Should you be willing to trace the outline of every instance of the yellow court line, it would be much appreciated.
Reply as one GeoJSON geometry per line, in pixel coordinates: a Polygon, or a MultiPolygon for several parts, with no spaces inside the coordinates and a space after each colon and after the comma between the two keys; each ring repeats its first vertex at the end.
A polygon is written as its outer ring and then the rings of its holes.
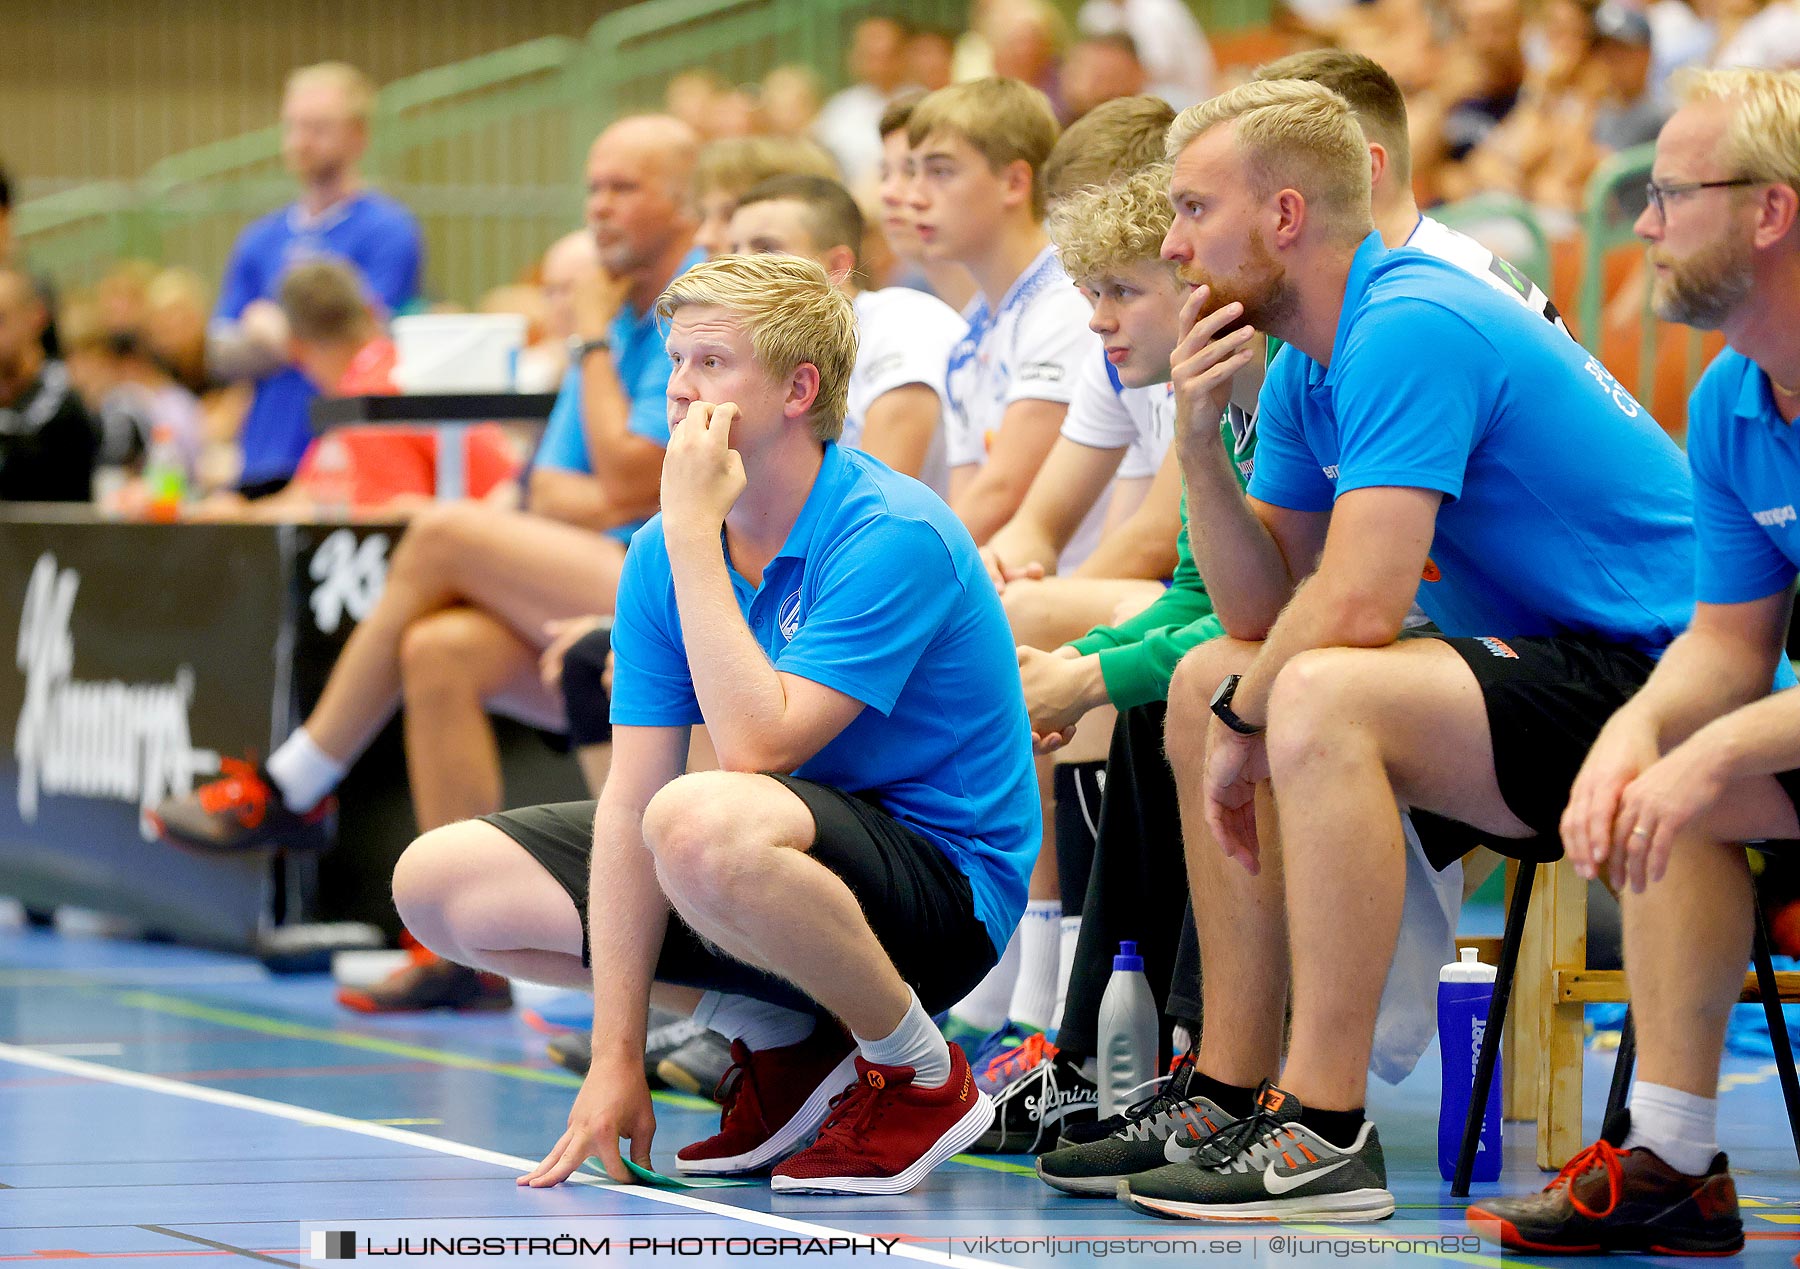
{"type": "MultiPolygon", "coordinates": [[[[341,1030],[317,1027],[244,1011],[216,1007],[149,992],[120,993],[114,998],[122,1005],[285,1038],[321,1042],[458,1069],[482,1072],[562,1087],[579,1088],[583,1080],[571,1072],[546,1070],[513,1063],[497,1062],[450,1051],[379,1038],[341,1030]]],[[[652,1100],[677,1108],[716,1110],[715,1104],[709,1100],[671,1092],[655,1092],[652,1100]]]]}

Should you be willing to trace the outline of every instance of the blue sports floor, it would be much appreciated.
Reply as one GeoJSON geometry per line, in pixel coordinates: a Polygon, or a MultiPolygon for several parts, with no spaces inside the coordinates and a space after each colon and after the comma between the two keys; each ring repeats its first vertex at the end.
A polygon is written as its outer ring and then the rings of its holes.
{"type": "MultiPolygon", "coordinates": [[[[907,1197],[854,1199],[772,1195],[764,1186],[672,1192],[589,1184],[532,1192],[512,1183],[556,1141],[577,1082],[543,1059],[543,1039],[511,1015],[370,1019],[338,1010],[326,977],[272,978],[255,962],[172,947],[64,938],[48,932],[0,929],[0,1265],[72,1261],[163,1266],[314,1265],[312,1230],[352,1231],[365,1251],[425,1250],[424,1236],[587,1240],[587,1250],[530,1261],[819,1263],[830,1239],[881,1237],[881,1255],[942,1265],[1396,1263],[1535,1264],[1446,1241],[1408,1252],[1399,1242],[1465,1233],[1460,1210],[1435,1172],[1436,1054],[1401,1086],[1371,1092],[1401,1210],[1392,1223],[1344,1227],[1207,1226],[1145,1220],[1109,1202],[1068,1199],[1041,1185],[1021,1158],[959,1158],[907,1197]],[[1348,1253],[1323,1241],[1333,1234],[1388,1242],[1348,1253]]],[[[1721,1136],[1736,1165],[1749,1238],[1747,1264],[1787,1267],[1800,1246],[1800,1181],[1771,1064],[1733,1057],[1723,1086],[1721,1136]]],[[[715,1115],[697,1100],[658,1094],[657,1164],[668,1169],[677,1146],[709,1131],[715,1115]]],[[[1526,1126],[1509,1141],[1506,1189],[1539,1188],[1526,1126]]],[[[1587,1069],[1588,1136],[1595,1134],[1611,1058],[1590,1056],[1587,1069]]],[[[494,1264],[495,1258],[410,1256],[405,1263],[494,1264]]]]}

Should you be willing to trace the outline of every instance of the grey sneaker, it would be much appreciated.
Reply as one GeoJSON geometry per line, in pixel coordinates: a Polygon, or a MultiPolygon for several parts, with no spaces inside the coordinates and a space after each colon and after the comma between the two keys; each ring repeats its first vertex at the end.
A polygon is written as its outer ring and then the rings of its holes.
{"type": "Polygon", "coordinates": [[[1136,1210],[1167,1219],[1357,1222],[1385,1219],[1394,1213],[1394,1197],[1386,1188],[1385,1162],[1373,1122],[1365,1122],[1350,1149],[1334,1146],[1300,1123],[1301,1104],[1291,1094],[1264,1084],[1256,1113],[1219,1131],[1197,1146],[1192,1163],[1174,1163],[1118,1181],[1118,1198],[1136,1210]]]}
{"type": "Polygon", "coordinates": [[[1114,1197],[1119,1181],[1166,1165],[1165,1145],[1171,1138],[1191,1133],[1203,1139],[1236,1122],[1209,1099],[1198,1096],[1186,1098],[1187,1081],[1179,1076],[1171,1078],[1159,1091],[1126,1112],[1111,1135],[1083,1144],[1067,1145],[1037,1158],[1036,1171],[1045,1184],[1069,1194],[1090,1197],[1114,1197]]]}
{"type": "Polygon", "coordinates": [[[659,1060],[655,1067],[655,1074],[668,1088],[718,1101],[717,1090],[719,1085],[732,1065],[731,1042],[716,1032],[702,1029],[659,1060]]]}

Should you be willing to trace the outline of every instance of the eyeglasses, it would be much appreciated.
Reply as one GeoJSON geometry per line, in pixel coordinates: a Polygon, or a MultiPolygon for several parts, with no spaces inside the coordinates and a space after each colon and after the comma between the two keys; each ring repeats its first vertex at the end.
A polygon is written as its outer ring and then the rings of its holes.
{"type": "Polygon", "coordinates": [[[1653,180],[1646,182],[1645,191],[1649,205],[1654,208],[1659,219],[1666,218],[1665,200],[1671,196],[1676,196],[1707,189],[1741,187],[1764,183],[1756,178],[1741,177],[1732,179],[1671,183],[1663,183],[1653,180]]]}

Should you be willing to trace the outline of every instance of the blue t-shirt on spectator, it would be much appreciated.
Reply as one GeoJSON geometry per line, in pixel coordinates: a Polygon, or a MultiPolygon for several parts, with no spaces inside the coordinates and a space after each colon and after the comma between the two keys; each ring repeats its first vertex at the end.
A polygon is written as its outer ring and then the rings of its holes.
{"type": "MultiPolygon", "coordinates": [[[[667,387],[671,369],[665,348],[666,333],[652,310],[640,314],[625,305],[615,317],[608,333],[615,370],[630,403],[627,427],[634,434],[666,447],[670,438],[667,410],[667,387]]],[[[580,366],[573,363],[567,372],[530,465],[591,475],[593,468],[582,423],[582,380],[580,366]]],[[[644,521],[639,520],[609,531],[610,535],[627,542],[644,521]]],[[[705,258],[704,250],[696,249],[681,262],[678,275],[705,258]]]]}
{"type": "Polygon", "coordinates": [[[1259,401],[1257,461],[1249,493],[1265,502],[1300,511],[1324,511],[1351,490],[1380,486],[1431,489],[1445,494],[1418,603],[1445,634],[1464,636],[1585,635],[1658,655],[1692,617],[1694,538],[1688,465],[1677,446],[1598,361],[1544,318],[1454,265],[1412,249],[1387,250],[1373,233],[1358,250],[1350,274],[1328,369],[1290,345],[1273,362],[1259,401]]]}
{"type": "MultiPolygon", "coordinates": [[[[970,883],[975,908],[997,950],[1005,946],[1022,913],[1041,830],[1028,724],[1012,635],[969,533],[929,488],[863,453],[828,443],[818,476],[798,519],[757,587],[731,571],[740,612],[777,670],[816,682],[853,697],[866,706],[846,728],[791,774],[848,792],[869,795],[897,820],[936,843],[970,883]]],[[[684,643],[660,514],[634,536],[620,583],[612,635],[616,668],[610,718],[616,726],[689,726],[702,722],[684,643]]]]}
{"type": "MultiPolygon", "coordinates": [[[[417,222],[403,205],[377,192],[364,190],[316,217],[308,217],[298,203],[272,213],[249,225],[238,238],[225,270],[215,318],[237,322],[247,306],[258,299],[276,301],[285,275],[294,265],[320,257],[339,259],[359,270],[372,302],[391,314],[412,303],[419,295],[422,248],[417,222]]],[[[244,461],[241,483],[247,486],[288,479],[312,438],[309,411],[317,392],[298,370],[288,366],[259,381],[239,438],[244,461]]]]}
{"type": "Polygon", "coordinates": [[[1767,375],[1750,359],[1728,347],[1715,358],[1690,397],[1688,451],[1693,471],[1698,540],[1697,598],[1707,604],[1732,604],[1753,601],[1786,591],[1794,582],[1800,557],[1800,435],[1778,412],[1767,375]]]}

